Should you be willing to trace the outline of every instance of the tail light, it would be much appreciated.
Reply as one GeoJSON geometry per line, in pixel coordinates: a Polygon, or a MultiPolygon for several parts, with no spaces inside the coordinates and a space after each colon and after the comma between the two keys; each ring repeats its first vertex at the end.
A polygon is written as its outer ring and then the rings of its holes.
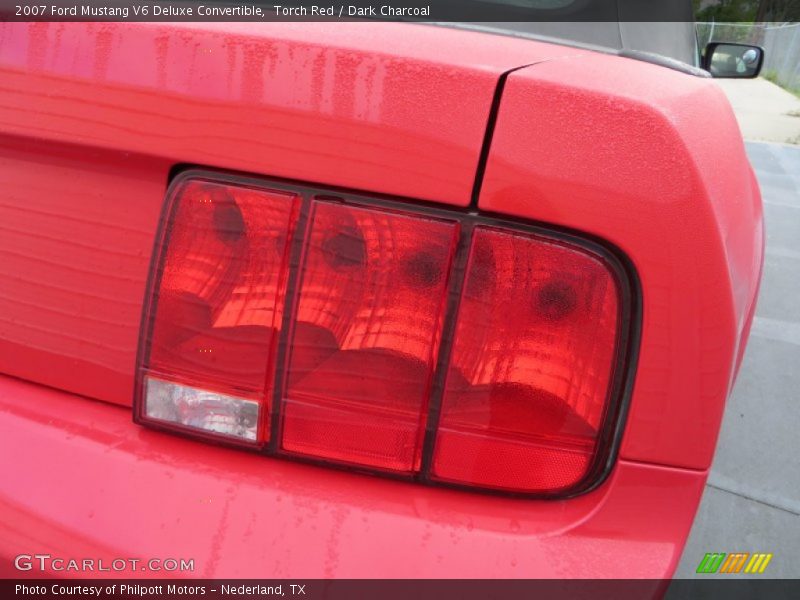
{"type": "Polygon", "coordinates": [[[449,272],[458,232],[457,222],[400,212],[349,206],[328,201],[312,200],[311,221],[297,295],[292,350],[288,365],[288,384],[283,399],[281,448],[286,452],[412,474],[419,466],[424,420],[442,327],[449,272]],[[304,342],[303,329],[309,325],[326,328],[332,335],[331,353],[321,360],[320,346],[304,342]]]}
{"type": "Polygon", "coordinates": [[[618,290],[611,272],[601,260],[584,251],[545,237],[479,227],[475,229],[443,399],[433,461],[434,478],[508,490],[563,489],[583,478],[593,459],[608,404],[608,389],[614,366],[619,308],[618,290]]]}
{"type": "Polygon", "coordinates": [[[574,494],[597,482],[608,468],[621,422],[632,323],[632,286],[619,260],[600,245],[568,235],[483,217],[388,201],[381,201],[203,172],[183,174],[170,188],[154,259],[139,354],[134,412],[137,422],[214,441],[242,445],[267,454],[297,457],[382,472],[427,482],[536,495],[574,494]]]}
{"type": "Polygon", "coordinates": [[[145,346],[146,358],[139,374],[144,377],[142,417],[200,433],[208,433],[255,445],[263,443],[268,427],[275,352],[283,307],[288,261],[289,241],[293,233],[299,201],[296,193],[229,185],[202,180],[189,180],[174,195],[166,222],[151,296],[152,308],[145,346]]]}

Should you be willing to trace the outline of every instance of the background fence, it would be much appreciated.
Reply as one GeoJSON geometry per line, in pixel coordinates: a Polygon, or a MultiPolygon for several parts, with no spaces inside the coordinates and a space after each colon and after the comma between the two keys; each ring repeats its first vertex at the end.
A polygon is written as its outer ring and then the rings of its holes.
{"type": "Polygon", "coordinates": [[[711,41],[720,41],[754,43],[765,48],[765,60],[762,72],[763,76],[796,93],[800,93],[800,23],[775,24],[757,23],[752,24],[732,23],[697,23],[698,40],[701,48],[711,41]]]}

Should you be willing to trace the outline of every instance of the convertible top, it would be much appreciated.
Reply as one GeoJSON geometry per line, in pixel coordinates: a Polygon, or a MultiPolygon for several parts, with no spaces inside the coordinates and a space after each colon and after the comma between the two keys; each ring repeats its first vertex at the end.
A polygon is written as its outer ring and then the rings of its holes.
{"type": "Polygon", "coordinates": [[[642,2],[638,0],[478,0],[458,0],[463,6],[482,5],[485,11],[493,5],[499,9],[493,13],[515,20],[500,22],[486,22],[442,23],[437,24],[479,29],[500,34],[534,38],[620,53],[651,53],[698,67],[699,59],[692,0],[670,0],[666,2],[642,2]]]}
{"type": "Polygon", "coordinates": [[[633,51],[646,52],[677,60],[692,66],[698,66],[698,56],[695,26],[693,22],[497,22],[491,23],[469,24],[485,30],[524,37],[531,37],[564,43],[571,42],[596,48],[617,51],[633,51]]]}

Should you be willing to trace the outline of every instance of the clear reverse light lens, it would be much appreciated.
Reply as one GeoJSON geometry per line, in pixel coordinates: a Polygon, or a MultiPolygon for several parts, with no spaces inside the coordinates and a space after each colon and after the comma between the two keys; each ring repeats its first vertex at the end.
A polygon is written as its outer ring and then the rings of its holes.
{"type": "Polygon", "coordinates": [[[147,376],[146,380],[145,403],[146,415],[151,418],[201,430],[255,442],[257,438],[259,404],[255,401],[182,385],[147,376]]]}

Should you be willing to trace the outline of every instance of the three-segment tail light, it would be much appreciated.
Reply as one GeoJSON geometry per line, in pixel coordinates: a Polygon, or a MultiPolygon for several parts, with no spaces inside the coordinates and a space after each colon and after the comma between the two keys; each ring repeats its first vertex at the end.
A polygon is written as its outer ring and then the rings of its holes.
{"type": "Polygon", "coordinates": [[[631,333],[632,290],[628,277],[619,260],[600,245],[565,234],[474,215],[196,171],[182,175],[170,188],[154,257],[139,353],[134,411],[137,422],[276,455],[297,457],[439,483],[535,495],[569,494],[589,488],[601,478],[610,464],[621,419],[631,333]]]}

